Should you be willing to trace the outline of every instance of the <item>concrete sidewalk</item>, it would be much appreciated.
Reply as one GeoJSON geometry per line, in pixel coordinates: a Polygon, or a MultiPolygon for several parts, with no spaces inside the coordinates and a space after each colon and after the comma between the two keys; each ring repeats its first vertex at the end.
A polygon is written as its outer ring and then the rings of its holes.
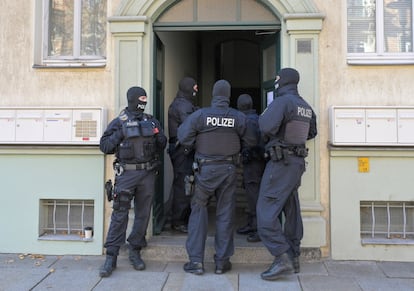
{"type": "Polygon", "coordinates": [[[146,261],[147,267],[145,271],[135,271],[130,265],[126,255],[119,256],[117,268],[109,278],[99,278],[98,271],[106,256],[48,256],[24,254],[0,254],[0,291],[19,290],[136,290],[155,291],[186,290],[190,291],[201,290],[238,290],[242,291],[279,290],[333,290],[338,291],[367,290],[414,290],[414,263],[400,262],[350,261],[340,261],[324,260],[312,262],[301,262],[301,273],[289,275],[277,281],[265,281],[260,278],[260,273],[267,268],[269,264],[247,264],[235,263],[231,271],[223,275],[214,275],[214,264],[208,262],[205,266],[206,272],[200,276],[185,273],[182,268],[183,262],[146,261]]]}

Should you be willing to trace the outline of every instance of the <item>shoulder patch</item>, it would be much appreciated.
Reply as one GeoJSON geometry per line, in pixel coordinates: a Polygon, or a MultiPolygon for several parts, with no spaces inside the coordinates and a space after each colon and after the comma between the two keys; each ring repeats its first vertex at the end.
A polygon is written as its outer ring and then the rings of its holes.
{"type": "Polygon", "coordinates": [[[125,111],[126,110],[122,110],[120,113],[118,118],[122,121],[124,121],[128,120],[128,117],[125,111]]]}
{"type": "Polygon", "coordinates": [[[150,114],[144,113],[144,119],[145,117],[148,121],[148,119],[152,119],[154,117],[150,114]]]}

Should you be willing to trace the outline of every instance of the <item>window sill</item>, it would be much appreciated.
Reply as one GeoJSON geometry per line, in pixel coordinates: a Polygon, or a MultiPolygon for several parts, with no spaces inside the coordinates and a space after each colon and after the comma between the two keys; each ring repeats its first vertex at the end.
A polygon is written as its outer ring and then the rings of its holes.
{"type": "Polygon", "coordinates": [[[33,67],[35,69],[45,69],[52,68],[50,69],[60,68],[64,69],[71,68],[103,68],[106,66],[106,62],[101,61],[97,62],[46,62],[42,64],[34,64],[33,67]]]}
{"type": "Polygon", "coordinates": [[[385,238],[362,238],[361,240],[361,244],[364,245],[414,245],[414,239],[406,238],[408,239],[397,238],[393,238],[389,239],[385,238]]]}
{"type": "Polygon", "coordinates": [[[45,234],[39,237],[38,236],[38,240],[45,241],[75,241],[92,242],[93,240],[93,238],[85,238],[84,236],[75,234],[45,234]]]}
{"type": "Polygon", "coordinates": [[[414,54],[410,54],[409,56],[387,56],[371,55],[373,56],[367,55],[362,55],[352,56],[348,55],[347,59],[347,63],[350,65],[409,65],[414,64],[414,54]]]}

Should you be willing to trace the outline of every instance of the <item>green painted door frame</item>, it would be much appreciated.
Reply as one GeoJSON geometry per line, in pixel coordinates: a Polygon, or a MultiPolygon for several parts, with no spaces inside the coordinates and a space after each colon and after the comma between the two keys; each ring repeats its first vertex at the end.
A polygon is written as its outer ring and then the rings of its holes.
{"type": "Polygon", "coordinates": [[[262,96],[262,108],[265,109],[269,103],[268,99],[271,95],[273,99],[274,98],[273,94],[274,90],[274,83],[277,72],[281,69],[280,54],[280,31],[278,31],[273,34],[269,34],[264,40],[261,44],[261,69],[262,90],[261,88],[262,96]],[[268,72],[265,68],[269,68],[268,72]]]}
{"type": "MultiPolygon", "coordinates": [[[[154,105],[154,115],[160,122],[163,126],[165,120],[164,113],[164,75],[164,47],[160,39],[154,33],[154,46],[155,50],[154,55],[155,62],[154,63],[154,88],[153,92],[155,92],[154,105]]],[[[158,175],[156,180],[154,197],[153,204],[153,233],[156,235],[161,233],[165,221],[164,210],[164,174],[163,167],[160,167],[158,175]]],[[[164,163],[164,153],[159,157],[163,165],[164,163]]]]}

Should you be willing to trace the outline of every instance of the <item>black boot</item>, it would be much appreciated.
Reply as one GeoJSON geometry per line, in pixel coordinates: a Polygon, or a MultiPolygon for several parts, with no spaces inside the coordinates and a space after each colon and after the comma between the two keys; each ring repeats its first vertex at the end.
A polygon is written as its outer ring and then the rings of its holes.
{"type": "Polygon", "coordinates": [[[270,267],[264,272],[261,274],[261,278],[265,280],[275,280],[279,278],[280,278],[280,276],[292,273],[293,269],[292,262],[290,258],[287,253],[283,253],[282,255],[276,257],[274,261],[270,267]]]}
{"type": "Polygon", "coordinates": [[[190,262],[185,263],[183,267],[184,271],[188,273],[192,273],[197,275],[201,275],[205,272],[204,271],[203,263],[190,261],[190,262]]]}
{"type": "Polygon", "coordinates": [[[172,228],[177,231],[184,233],[188,233],[188,226],[183,224],[181,225],[173,225],[172,228]]]}
{"type": "Polygon", "coordinates": [[[248,234],[254,232],[258,231],[257,230],[256,228],[253,228],[249,223],[244,226],[237,229],[236,232],[239,234],[245,234],[243,235],[248,234]]]}
{"type": "Polygon", "coordinates": [[[135,270],[144,270],[145,268],[145,264],[141,257],[140,252],[140,250],[132,249],[130,246],[129,253],[129,259],[131,263],[135,270]]]}
{"type": "Polygon", "coordinates": [[[292,262],[294,270],[294,273],[299,273],[300,271],[300,263],[299,256],[296,256],[292,258],[292,262]]]}
{"type": "Polygon", "coordinates": [[[294,269],[294,273],[299,273],[300,271],[300,254],[295,253],[291,248],[288,252],[288,254],[292,262],[293,268],[294,269]]]}
{"type": "Polygon", "coordinates": [[[246,239],[249,242],[260,242],[261,240],[257,232],[252,232],[249,234],[248,235],[246,239]]]}
{"type": "Polygon", "coordinates": [[[230,261],[226,261],[223,263],[224,262],[218,263],[216,263],[215,274],[223,274],[231,270],[232,269],[232,265],[230,261]]]}
{"type": "Polygon", "coordinates": [[[99,273],[100,277],[109,277],[112,273],[112,271],[116,268],[117,262],[117,256],[109,255],[107,255],[106,258],[105,262],[101,268],[100,269],[99,273]]]}

